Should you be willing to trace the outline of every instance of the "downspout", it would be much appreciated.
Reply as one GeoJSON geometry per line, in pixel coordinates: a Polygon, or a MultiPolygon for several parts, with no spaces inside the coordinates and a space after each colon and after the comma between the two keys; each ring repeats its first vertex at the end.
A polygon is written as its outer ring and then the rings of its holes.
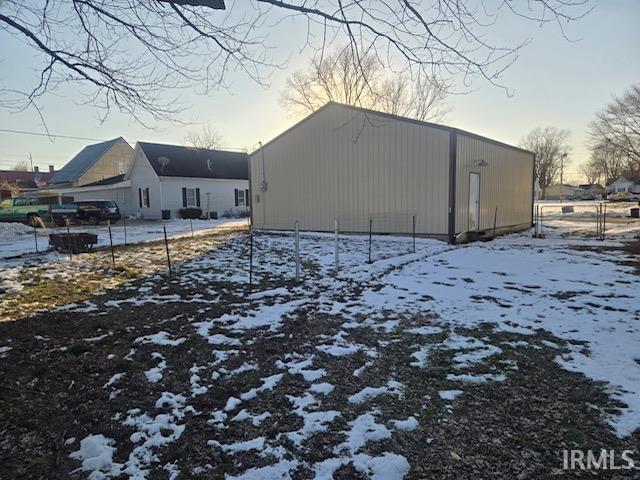
{"type": "Polygon", "coordinates": [[[456,172],[457,150],[457,132],[455,129],[451,129],[449,139],[449,193],[448,238],[448,243],[453,245],[455,242],[455,226],[456,220],[455,216],[456,202],[456,172]]]}

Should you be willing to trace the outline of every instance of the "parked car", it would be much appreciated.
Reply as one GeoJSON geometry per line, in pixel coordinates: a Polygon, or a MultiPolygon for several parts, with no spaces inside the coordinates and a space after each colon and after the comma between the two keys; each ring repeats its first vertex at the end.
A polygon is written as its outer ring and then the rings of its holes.
{"type": "Polygon", "coordinates": [[[121,216],[117,202],[110,200],[90,200],[86,201],[79,201],[75,202],[76,208],[77,210],[75,218],[76,222],[86,222],[93,225],[99,224],[108,220],[113,224],[120,220],[121,216]]]}
{"type": "Polygon", "coordinates": [[[626,192],[617,192],[611,194],[607,196],[607,199],[612,202],[627,202],[640,201],[640,194],[636,193],[626,192]]]}
{"type": "Polygon", "coordinates": [[[9,222],[22,222],[32,226],[40,227],[49,222],[64,222],[64,218],[71,218],[75,216],[76,212],[76,208],[74,205],[42,204],[38,198],[20,197],[16,197],[3,200],[0,204],[0,221],[9,222]]]}

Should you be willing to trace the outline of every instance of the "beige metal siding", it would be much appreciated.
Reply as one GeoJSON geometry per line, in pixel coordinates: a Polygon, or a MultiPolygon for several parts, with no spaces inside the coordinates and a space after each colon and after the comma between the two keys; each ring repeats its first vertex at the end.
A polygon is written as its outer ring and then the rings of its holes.
{"type": "Polygon", "coordinates": [[[456,185],[456,234],[468,231],[469,173],[474,172],[480,173],[480,230],[493,228],[495,210],[497,206],[497,228],[531,224],[534,154],[458,132],[457,140],[456,185]],[[481,159],[487,162],[487,166],[478,166],[481,159]]]}
{"type": "Polygon", "coordinates": [[[84,185],[122,174],[127,172],[133,160],[134,150],[127,142],[119,142],[110,147],[78,180],[78,186],[84,185]]]}
{"type": "Polygon", "coordinates": [[[417,233],[443,235],[447,234],[449,147],[449,131],[331,104],[257,151],[250,156],[253,219],[256,228],[291,229],[297,219],[302,230],[333,231],[334,218],[339,218],[341,231],[368,231],[368,218],[374,218],[374,232],[411,232],[412,215],[416,215],[417,233]],[[268,191],[262,193],[260,186],[263,180],[262,154],[268,191]]]}

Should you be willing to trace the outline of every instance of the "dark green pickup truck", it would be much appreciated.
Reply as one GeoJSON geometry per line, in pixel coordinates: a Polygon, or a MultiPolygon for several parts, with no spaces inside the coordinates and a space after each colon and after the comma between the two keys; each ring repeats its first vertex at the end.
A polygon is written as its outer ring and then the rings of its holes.
{"type": "Polygon", "coordinates": [[[3,200],[0,204],[0,221],[7,222],[22,222],[32,226],[42,226],[47,222],[63,223],[68,218],[74,218],[77,212],[75,205],[52,205],[42,204],[37,198],[18,197],[3,200]]]}

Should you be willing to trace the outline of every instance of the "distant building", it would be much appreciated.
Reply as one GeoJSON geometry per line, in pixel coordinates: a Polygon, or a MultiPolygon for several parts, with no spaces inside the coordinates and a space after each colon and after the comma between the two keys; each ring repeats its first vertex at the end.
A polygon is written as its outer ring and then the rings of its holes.
{"type": "Polygon", "coordinates": [[[603,196],[604,192],[604,187],[598,184],[581,184],[577,186],[589,194],[593,194],[596,198],[600,198],[603,196]]]}
{"type": "Polygon", "coordinates": [[[40,172],[38,167],[34,167],[34,171],[0,170],[0,199],[7,198],[36,191],[41,186],[45,184],[55,173],[54,167],[50,164],[48,172],[40,172]]]}
{"type": "Polygon", "coordinates": [[[46,190],[39,192],[41,196],[55,195],[63,203],[75,201],[100,200],[115,200],[123,214],[149,219],[161,219],[163,211],[169,211],[172,217],[178,217],[180,209],[189,207],[200,208],[204,217],[245,214],[249,211],[248,162],[247,153],[218,150],[209,150],[183,146],[138,142],[134,149],[125,144],[132,151],[129,159],[126,148],[117,140],[87,147],[64,167],[61,173],[66,169],[64,175],[56,175],[46,190]],[[101,176],[107,173],[121,172],[85,184],[86,179],[101,176]],[[126,164],[125,170],[121,171],[120,161],[126,164]]]}
{"type": "Polygon", "coordinates": [[[579,187],[574,186],[566,184],[555,184],[549,186],[545,189],[544,198],[546,200],[563,200],[561,199],[571,200],[580,199],[586,192],[585,190],[579,187]]]}
{"type": "Polygon", "coordinates": [[[48,181],[48,188],[67,188],[84,186],[126,173],[129,169],[133,158],[133,148],[123,138],[119,137],[108,141],[86,146],[77,154],[60,170],[48,181]]]}
{"type": "Polygon", "coordinates": [[[620,176],[614,181],[609,184],[605,187],[605,193],[608,194],[620,192],[636,193],[640,193],[640,178],[620,176]]]}
{"type": "Polygon", "coordinates": [[[200,208],[206,217],[215,215],[221,216],[249,213],[248,157],[247,153],[218,150],[210,150],[184,146],[137,142],[135,150],[134,160],[130,171],[125,177],[131,182],[131,197],[134,213],[142,218],[160,219],[164,210],[170,211],[172,216],[178,216],[180,209],[190,207],[200,208]]]}

